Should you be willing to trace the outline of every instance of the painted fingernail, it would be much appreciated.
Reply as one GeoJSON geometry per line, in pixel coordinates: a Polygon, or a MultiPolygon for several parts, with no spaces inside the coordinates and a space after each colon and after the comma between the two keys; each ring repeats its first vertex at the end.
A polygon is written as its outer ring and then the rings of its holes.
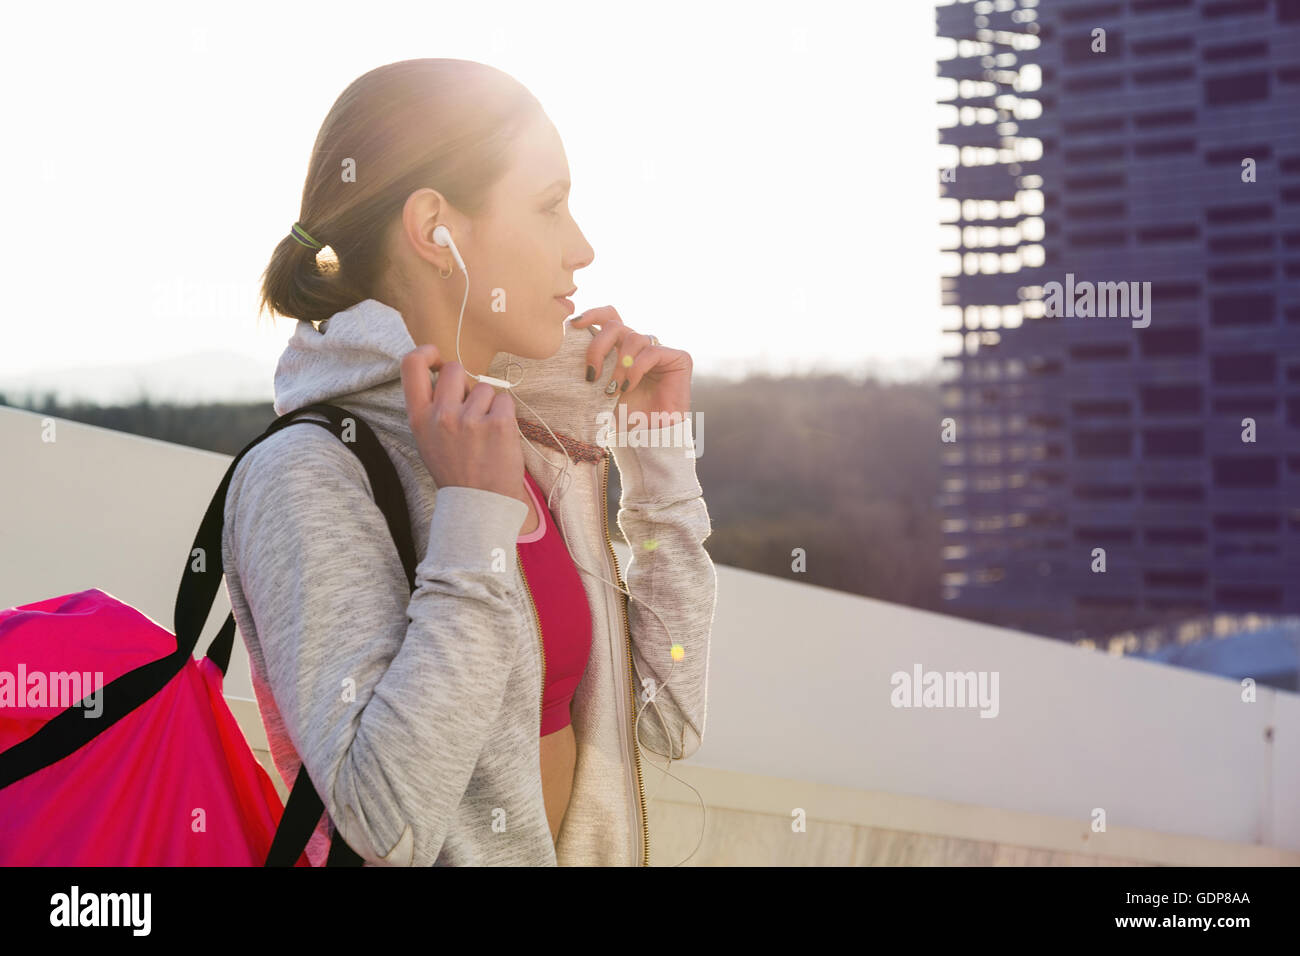
{"type": "Polygon", "coordinates": [[[620,388],[620,391],[626,391],[631,380],[625,380],[620,388]]]}
{"type": "Polygon", "coordinates": [[[608,384],[605,389],[605,393],[608,395],[616,394],[615,393],[618,389],[616,381],[612,380],[608,384]]]}
{"type": "Polygon", "coordinates": [[[586,365],[586,380],[589,382],[593,382],[596,374],[596,370],[594,366],[590,365],[586,365]]]}

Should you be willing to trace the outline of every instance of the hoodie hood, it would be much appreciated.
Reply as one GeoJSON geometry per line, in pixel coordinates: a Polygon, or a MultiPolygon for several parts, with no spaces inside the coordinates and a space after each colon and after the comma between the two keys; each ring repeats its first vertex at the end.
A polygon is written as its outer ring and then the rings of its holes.
{"type": "MultiPolygon", "coordinates": [[[[402,358],[416,347],[399,311],[376,300],[369,298],[321,322],[319,328],[300,320],[279,360],[274,379],[274,409],[277,417],[308,404],[323,402],[346,404],[373,425],[393,433],[410,435],[400,371],[402,358]]],[[[595,446],[606,427],[603,413],[614,413],[620,396],[603,393],[617,361],[617,349],[610,352],[594,382],[586,382],[587,351],[595,330],[574,329],[568,318],[561,348],[547,359],[528,359],[499,352],[487,370],[487,375],[518,383],[513,391],[519,420],[544,423],[557,433],[595,446]]]]}

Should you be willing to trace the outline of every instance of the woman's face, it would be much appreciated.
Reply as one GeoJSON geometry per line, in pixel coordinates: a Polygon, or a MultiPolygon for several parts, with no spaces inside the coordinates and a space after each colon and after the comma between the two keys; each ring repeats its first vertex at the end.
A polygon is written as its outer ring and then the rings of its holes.
{"type": "MultiPolygon", "coordinates": [[[[464,329],[475,328],[477,341],[495,350],[534,359],[546,358],[556,353],[563,342],[563,324],[571,309],[559,299],[572,294],[577,283],[575,272],[591,263],[595,255],[568,209],[569,169],[560,136],[549,119],[540,113],[516,138],[513,162],[504,177],[495,184],[483,213],[474,219],[468,235],[455,237],[471,278],[470,298],[466,307],[464,329]]],[[[456,288],[457,313],[464,288],[456,288]]]]}

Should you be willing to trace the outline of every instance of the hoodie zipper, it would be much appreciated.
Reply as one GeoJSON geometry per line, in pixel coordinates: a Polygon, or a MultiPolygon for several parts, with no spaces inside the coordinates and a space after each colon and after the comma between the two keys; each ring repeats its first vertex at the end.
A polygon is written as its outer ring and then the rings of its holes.
{"type": "Polygon", "coordinates": [[[532,619],[537,635],[539,649],[541,657],[541,670],[542,678],[539,693],[539,736],[543,717],[546,667],[546,658],[540,620],[529,584],[523,567],[521,558],[516,547],[516,560],[532,612],[532,619]]]}
{"type": "MultiPolygon", "coordinates": [[[[642,866],[648,866],[650,849],[648,824],[643,777],[636,739],[636,712],[634,682],[634,665],[632,653],[632,641],[627,611],[627,599],[625,594],[620,594],[616,603],[621,609],[619,613],[623,621],[627,654],[631,728],[631,747],[634,758],[641,819],[643,851],[642,866]]],[[[608,478],[611,453],[607,450],[602,466],[602,489],[599,503],[605,540],[617,583],[623,591],[628,590],[623,581],[609,534],[608,517],[608,478]]]]}

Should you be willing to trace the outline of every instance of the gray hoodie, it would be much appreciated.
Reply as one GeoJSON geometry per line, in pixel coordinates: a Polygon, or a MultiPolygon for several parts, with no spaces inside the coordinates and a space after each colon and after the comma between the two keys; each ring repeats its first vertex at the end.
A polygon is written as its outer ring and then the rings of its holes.
{"type": "MultiPolygon", "coordinates": [[[[334,826],[368,865],[650,865],[642,749],[681,760],[699,749],[705,726],[710,633],[716,598],[716,572],[703,544],[712,527],[696,474],[690,422],[652,431],[648,447],[614,446],[601,437],[619,398],[603,394],[617,358],[612,350],[594,383],[584,380],[590,333],[566,323],[562,348],[544,361],[498,355],[486,374],[521,382],[515,391],[558,434],[610,449],[600,461],[578,461],[550,506],[573,558],[651,605],[668,625],[594,576],[578,568],[593,615],[591,654],[571,707],[578,754],[571,799],[556,843],[551,842],[540,778],[539,728],[544,648],[514,548],[528,508],[515,498],[469,487],[436,488],[413,442],[400,377],[400,359],[415,347],[400,313],[371,298],[314,327],[301,321],[280,359],[274,382],[277,415],[316,401],[341,405],[369,423],[395,465],[407,500],[418,564],[413,594],[360,462],[334,435],[308,424],[285,428],[249,452],[234,473],[226,500],[223,558],[233,613],[250,656],[254,688],[276,768],[291,786],[303,761],[326,806],[307,851],[313,863],[322,864],[334,826]],[[623,581],[608,534],[605,490],[612,456],[623,484],[617,520],[634,554],[623,581]],[[642,707],[639,747],[633,744],[633,720],[642,707]],[[671,644],[686,652],[674,665],[671,644]]],[[[520,439],[526,469],[548,496],[564,461],[562,452],[520,439]]],[[[519,418],[537,420],[517,402],[519,418]]]]}

